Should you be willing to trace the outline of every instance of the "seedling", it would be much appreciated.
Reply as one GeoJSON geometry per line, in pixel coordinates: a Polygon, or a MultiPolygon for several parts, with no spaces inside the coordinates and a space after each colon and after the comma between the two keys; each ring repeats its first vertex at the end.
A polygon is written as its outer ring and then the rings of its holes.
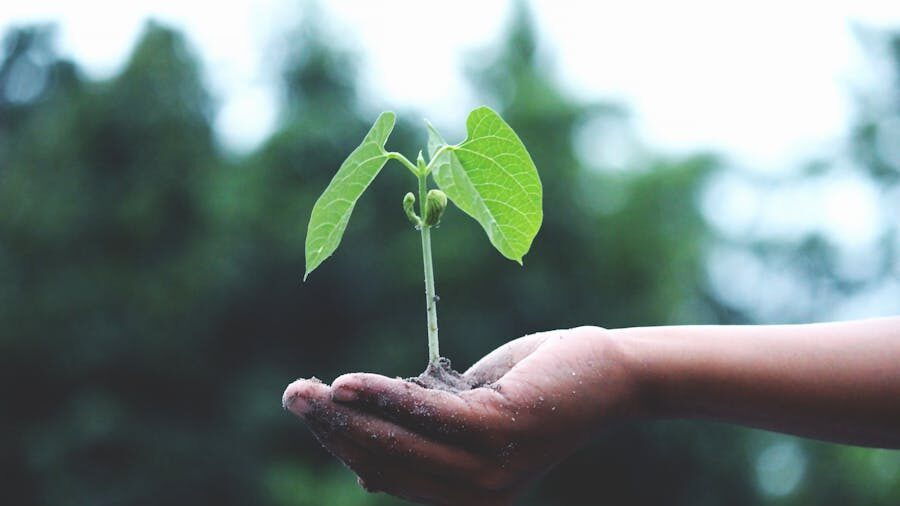
{"type": "Polygon", "coordinates": [[[428,123],[427,165],[420,150],[415,164],[400,153],[386,151],[385,144],[395,124],[395,113],[383,112],[359,146],[349,155],[314,206],[308,227],[305,249],[306,267],[304,279],[337,249],[356,202],[389,160],[397,160],[409,170],[418,182],[419,214],[414,211],[416,196],[411,191],[402,198],[402,207],[410,221],[421,234],[425,281],[429,368],[437,367],[440,360],[435,287],[431,245],[431,229],[439,223],[449,200],[481,225],[493,245],[503,256],[521,264],[542,222],[542,186],[535,166],[522,142],[509,125],[489,107],[479,107],[470,113],[466,122],[467,138],[459,144],[449,145],[432,126],[428,123]],[[428,189],[430,175],[439,189],[428,189]]]}

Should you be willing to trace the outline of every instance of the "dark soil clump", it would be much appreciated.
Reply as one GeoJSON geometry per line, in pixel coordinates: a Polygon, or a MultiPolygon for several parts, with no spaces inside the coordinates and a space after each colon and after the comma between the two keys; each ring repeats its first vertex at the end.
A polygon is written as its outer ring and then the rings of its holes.
{"type": "Polygon", "coordinates": [[[441,356],[436,363],[430,363],[423,373],[416,377],[407,378],[407,380],[426,388],[447,391],[453,393],[457,393],[478,387],[475,382],[465,377],[460,373],[452,369],[450,359],[441,356]]]}

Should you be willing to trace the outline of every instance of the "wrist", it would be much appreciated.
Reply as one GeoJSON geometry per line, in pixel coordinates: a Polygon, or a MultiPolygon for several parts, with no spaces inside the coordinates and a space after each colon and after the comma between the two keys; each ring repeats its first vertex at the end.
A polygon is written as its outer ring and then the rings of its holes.
{"type": "Polygon", "coordinates": [[[587,366],[597,381],[591,389],[597,397],[591,404],[598,407],[597,417],[600,422],[608,422],[612,420],[635,421],[661,417],[654,384],[651,380],[653,376],[648,372],[647,351],[643,343],[632,335],[622,330],[610,330],[597,327],[583,327],[571,330],[589,346],[587,366]]]}
{"type": "Polygon", "coordinates": [[[641,337],[640,328],[627,328],[608,331],[620,351],[619,360],[632,388],[632,408],[635,418],[647,420],[669,418],[675,417],[675,412],[666,394],[665,383],[675,380],[662,371],[664,362],[661,357],[664,352],[665,342],[641,337]]]}

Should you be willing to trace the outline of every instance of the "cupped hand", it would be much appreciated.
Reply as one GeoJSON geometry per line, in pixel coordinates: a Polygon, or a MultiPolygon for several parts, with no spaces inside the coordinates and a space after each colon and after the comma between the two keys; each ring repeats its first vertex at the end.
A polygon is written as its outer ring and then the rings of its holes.
{"type": "Polygon", "coordinates": [[[330,387],[316,380],[298,380],[288,386],[283,398],[284,406],[303,418],[322,443],[358,475],[360,484],[370,491],[382,491],[416,502],[441,505],[509,504],[523,488],[579,447],[596,430],[607,422],[634,416],[638,410],[636,387],[624,365],[619,347],[606,330],[592,326],[546,332],[519,338],[498,348],[463,373],[477,388],[457,393],[424,388],[409,381],[364,373],[347,374],[336,379],[330,387]]]}

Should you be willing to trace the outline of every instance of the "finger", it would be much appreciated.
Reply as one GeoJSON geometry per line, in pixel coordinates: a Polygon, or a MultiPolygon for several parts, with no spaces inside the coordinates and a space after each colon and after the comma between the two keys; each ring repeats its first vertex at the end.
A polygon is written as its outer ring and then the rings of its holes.
{"type": "Polygon", "coordinates": [[[386,464],[386,457],[380,457],[349,439],[341,436],[351,417],[346,413],[347,409],[335,410],[336,405],[330,400],[330,388],[319,381],[300,379],[290,384],[284,392],[282,400],[284,407],[304,419],[315,436],[326,449],[356,473],[362,475],[363,470],[367,470],[367,474],[372,474],[374,470],[386,464]]]}
{"type": "MultiPolygon", "coordinates": [[[[381,491],[417,502],[454,505],[459,504],[505,504],[510,501],[506,498],[508,485],[512,483],[510,474],[502,469],[494,470],[472,463],[466,468],[455,465],[434,465],[445,460],[423,445],[415,445],[414,456],[394,451],[382,451],[383,447],[370,443],[374,439],[359,436],[366,433],[356,430],[371,422],[371,416],[366,420],[350,408],[316,397],[303,416],[317,438],[333,456],[339,459],[359,476],[361,484],[369,491],[381,491]],[[460,473],[460,469],[466,469],[466,473],[460,473]]],[[[318,395],[319,387],[314,386],[309,389],[318,395]]],[[[300,394],[304,399],[310,392],[304,392],[300,394]]]]}
{"type": "Polygon", "coordinates": [[[341,376],[334,381],[332,389],[332,398],[338,402],[365,408],[414,431],[441,440],[462,441],[476,439],[492,428],[506,416],[503,412],[504,400],[498,392],[487,388],[478,388],[456,394],[444,391],[424,388],[408,381],[367,373],[355,373],[341,376]]]}
{"type": "Polygon", "coordinates": [[[282,397],[282,404],[283,408],[292,412],[299,416],[303,417],[309,412],[324,402],[330,401],[331,389],[316,378],[310,379],[299,379],[288,385],[282,397]]]}
{"type": "Polygon", "coordinates": [[[480,505],[508,504],[506,482],[494,480],[462,481],[434,475],[406,462],[373,452],[351,440],[339,432],[330,431],[321,434],[315,433],[328,450],[358,475],[358,483],[369,492],[383,492],[419,503],[456,505],[463,504],[480,505]]]}
{"type": "Polygon", "coordinates": [[[519,362],[530,354],[549,338],[561,331],[552,331],[533,334],[513,340],[499,347],[478,361],[463,374],[477,385],[486,385],[496,382],[519,362]]]}
{"type": "Polygon", "coordinates": [[[299,380],[289,387],[284,397],[291,410],[303,417],[320,440],[327,444],[334,432],[377,455],[394,458],[433,474],[465,480],[472,480],[492,472],[490,462],[463,448],[436,441],[368,413],[358,411],[349,406],[335,403],[331,399],[331,389],[317,381],[299,380]]]}
{"type": "Polygon", "coordinates": [[[345,411],[347,423],[340,435],[375,454],[388,457],[433,475],[448,477],[465,481],[471,481],[486,473],[490,474],[493,462],[477,455],[464,448],[446,444],[416,433],[381,418],[356,411],[349,407],[331,404],[336,412],[345,411]]]}

